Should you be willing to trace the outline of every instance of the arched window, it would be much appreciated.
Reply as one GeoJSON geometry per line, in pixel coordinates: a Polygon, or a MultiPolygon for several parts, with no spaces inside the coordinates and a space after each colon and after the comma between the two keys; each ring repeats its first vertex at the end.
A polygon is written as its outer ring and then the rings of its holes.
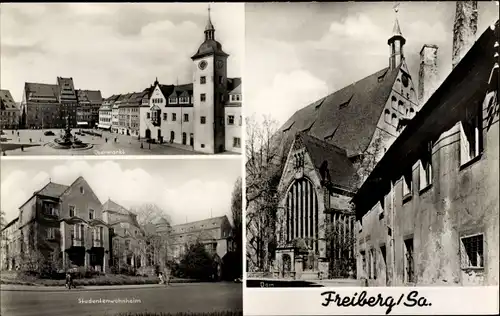
{"type": "Polygon", "coordinates": [[[403,101],[399,100],[401,101],[398,101],[398,108],[400,113],[404,113],[404,105],[403,101]]]}
{"type": "Polygon", "coordinates": [[[397,126],[398,121],[397,116],[394,112],[392,115],[392,124],[393,126],[397,126]]]}
{"type": "Polygon", "coordinates": [[[389,109],[385,109],[384,114],[384,116],[385,122],[390,124],[391,122],[391,117],[389,109]]]}
{"type": "Polygon", "coordinates": [[[391,101],[392,108],[397,110],[397,100],[395,96],[392,96],[391,101]]]}
{"type": "Polygon", "coordinates": [[[302,178],[303,179],[296,180],[289,189],[286,198],[285,230],[284,235],[287,242],[300,238],[304,239],[309,247],[314,250],[317,255],[319,252],[318,244],[319,232],[318,200],[314,186],[309,180],[302,178]]]}

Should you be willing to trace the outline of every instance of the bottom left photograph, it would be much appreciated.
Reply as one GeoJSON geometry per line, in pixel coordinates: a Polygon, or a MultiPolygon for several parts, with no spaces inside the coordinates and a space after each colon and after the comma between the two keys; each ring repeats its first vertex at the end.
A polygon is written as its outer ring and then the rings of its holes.
{"type": "Polygon", "coordinates": [[[91,159],[87,160],[61,159],[14,160],[1,159],[1,246],[0,251],[1,315],[128,315],[242,315],[242,192],[240,159],[91,159]]]}

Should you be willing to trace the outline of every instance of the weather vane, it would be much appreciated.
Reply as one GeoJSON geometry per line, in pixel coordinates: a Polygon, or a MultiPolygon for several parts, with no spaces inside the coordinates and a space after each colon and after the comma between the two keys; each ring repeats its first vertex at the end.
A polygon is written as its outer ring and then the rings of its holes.
{"type": "Polygon", "coordinates": [[[394,6],[393,7],[394,10],[396,14],[398,13],[399,9],[400,2],[396,2],[394,6]]]}

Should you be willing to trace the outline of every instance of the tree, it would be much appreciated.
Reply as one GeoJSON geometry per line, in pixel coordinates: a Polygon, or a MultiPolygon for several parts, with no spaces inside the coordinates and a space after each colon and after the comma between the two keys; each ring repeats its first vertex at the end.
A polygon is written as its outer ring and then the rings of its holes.
{"type": "Polygon", "coordinates": [[[187,245],[187,250],[182,257],[180,261],[179,268],[180,272],[186,277],[201,280],[210,280],[214,272],[214,263],[213,256],[209,254],[206,250],[204,245],[200,242],[196,242],[190,245],[187,245]]]}
{"type": "Polygon", "coordinates": [[[236,246],[236,250],[235,250],[237,257],[241,259],[238,261],[239,265],[238,270],[240,275],[242,275],[242,256],[243,250],[242,221],[242,179],[238,178],[236,182],[233,190],[231,203],[231,207],[233,222],[233,236],[236,246]]]}
{"type": "Polygon", "coordinates": [[[5,216],[6,216],[5,212],[2,210],[0,210],[0,230],[4,228],[7,223],[6,222],[5,216]]]}
{"type": "Polygon", "coordinates": [[[261,122],[252,117],[246,118],[246,160],[245,168],[246,172],[246,186],[245,191],[246,205],[247,259],[249,271],[269,271],[269,262],[273,255],[275,240],[275,224],[279,198],[277,190],[283,168],[286,161],[286,155],[293,139],[287,138],[285,134],[278,131],[278,122],[270,117],[264,116],[261,122]]]}
{"type": "Polygon", "coordinates": [[[163,270],[169,261],[170,249],[170,216],[162,209],[155,204],[151,203],[146,203],[132,210],[131,211],[137,215],[137,223],[141,229],[141,234],[135,237],[140,245],[138,250],[143,257],[153,259],[155,265],[159,265],[163,270]],[[165,225],[157,225],[160,220],[165,220],[165,225]]]}

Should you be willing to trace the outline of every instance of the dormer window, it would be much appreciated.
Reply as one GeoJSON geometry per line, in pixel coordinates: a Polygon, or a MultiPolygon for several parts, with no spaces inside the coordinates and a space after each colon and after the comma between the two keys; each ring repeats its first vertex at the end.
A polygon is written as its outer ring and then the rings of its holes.
{"type": "Polygon", "coordinates": [[[182,104],[188,104],[189,102],[189,97],[180,97],[179,99],[179,103],[182,104]]]}
{"type": "Polygon", "coordinates": [[[172,104],[177,104],[177,97],[170,97],[169,99],[169,103],[172,104]]]}

